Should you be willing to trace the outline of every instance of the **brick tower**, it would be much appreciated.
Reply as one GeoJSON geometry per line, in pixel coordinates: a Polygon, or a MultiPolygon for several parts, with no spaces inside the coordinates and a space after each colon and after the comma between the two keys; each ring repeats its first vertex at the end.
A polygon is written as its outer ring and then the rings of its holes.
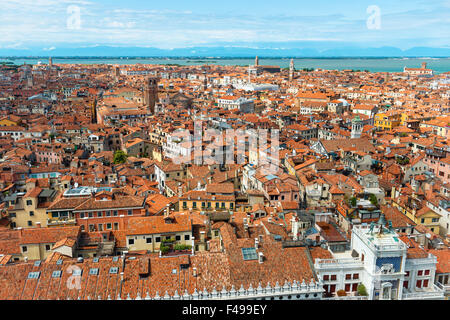
{"type": "Polygon", "coordinates": [[[158,101],[158,80],[157,78],[149,77],[151,78],[147,78],[144,93],[144,105],[148,107],[151,113],[154,114],[155,112],[155,106],[158,101]]]}

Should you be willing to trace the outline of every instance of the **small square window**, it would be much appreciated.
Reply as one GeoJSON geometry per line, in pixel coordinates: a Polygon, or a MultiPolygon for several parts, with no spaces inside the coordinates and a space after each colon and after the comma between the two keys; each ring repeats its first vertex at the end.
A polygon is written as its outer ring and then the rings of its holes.
{"type": "Polygon", "coordinates": [[[161,242],[161,238],[160,237],[156,237],[155,240],[156,243],[160,243],[161,242]]]}
{"type": "Polygon", "coordinates": [[[129,239],[128,242],[129,245],[134,245],[134,239],[129,239]]]}
{"type": "Polygon", "coordinates": [[[190,235],[185,235],[184,238],[185,242],[186,241],[190,240],[190,235]]]}
{"type": "Polygon", "coordinates": [[[153,238],[150,237],[146,238],[146,243],[148,243],[148,244],[152,243],[152,239],[153,238]]]}

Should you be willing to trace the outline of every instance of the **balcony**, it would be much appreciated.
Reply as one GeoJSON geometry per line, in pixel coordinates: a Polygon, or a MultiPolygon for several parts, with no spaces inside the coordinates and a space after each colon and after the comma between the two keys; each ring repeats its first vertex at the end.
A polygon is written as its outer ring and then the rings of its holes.
{"type": "Polygon", "coordinates": [[[450,284],[444,285],[439,282],[437,282],[436,285],[439,289],[444,290],[445,295],[449,295],[450,293],[450,284]]]}
{"type": "Polygon", "coordinates": [[[319,270],[328,269],[334,269],[339,268],[346,269],[363,268],[365,263],[361,261],[357,258],[343,258],[341,259],[316,259],[315,266],[315,268],[319,270]]]}
{"type": "Polygon", "coordinates": [[[47,226],[51,227],[52,226],[58,226],[75,225],[76,223],[76,219],[74,218],[61,218],[57,219],[47,219],[47,226]]]}
{"type": "Polygon", "coordinates": [[[421,300],[428,299],[433,300],[444,299],[444,289],[437,286],[437,285],[433,284],[431,287],[427,288],[416,289],[414,292],[405,292],[406,290],[404,292],[402,296],[403,301],[404,300],[421,300]]]}

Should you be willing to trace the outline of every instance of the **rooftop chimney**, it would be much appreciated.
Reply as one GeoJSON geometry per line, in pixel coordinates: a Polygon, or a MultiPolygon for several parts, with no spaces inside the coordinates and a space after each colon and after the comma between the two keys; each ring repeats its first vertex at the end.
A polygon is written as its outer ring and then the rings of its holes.
{"type": "Polygon", "coordinates": [[[200,240],[201,242],[205,242],[205,231],[200,231],[200,240]]]}
{"type": "Polygon", "coordinates": [[[261,252],[259,252],[258,255],[258,260],[260,264],[262,264],[264,260],[264,254],[261,252]]]}

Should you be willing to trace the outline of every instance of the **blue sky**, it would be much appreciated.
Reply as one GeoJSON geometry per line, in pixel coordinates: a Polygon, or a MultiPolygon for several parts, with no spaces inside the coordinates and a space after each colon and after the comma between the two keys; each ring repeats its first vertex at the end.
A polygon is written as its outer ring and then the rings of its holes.
{"type": "Polygon", "coordinates": [[[450,47],[450,0],[361,0],[357,1],[333,0],[269,0],[227,0],[223,1],[203,0],[109,0],[0,0],[0,48],[44,48],[51,52],[54,48],[102,45],[159,47],[165,49],[195,46],[236,45],[260,47],[266,45],[283,46],[304,41],[318,45],[331,46],[336,43],[347,43],[363,47],[393,46],[405,49],[417,46],[450,47]],[[380,9],[380,29],[367,28],[367,8],[374,5],[380,9]],[[80,10],[81,24],[68,28],[68,19],[73,22],[73,11],[68,13],[69,6],[77,6],[80,10]]]}

